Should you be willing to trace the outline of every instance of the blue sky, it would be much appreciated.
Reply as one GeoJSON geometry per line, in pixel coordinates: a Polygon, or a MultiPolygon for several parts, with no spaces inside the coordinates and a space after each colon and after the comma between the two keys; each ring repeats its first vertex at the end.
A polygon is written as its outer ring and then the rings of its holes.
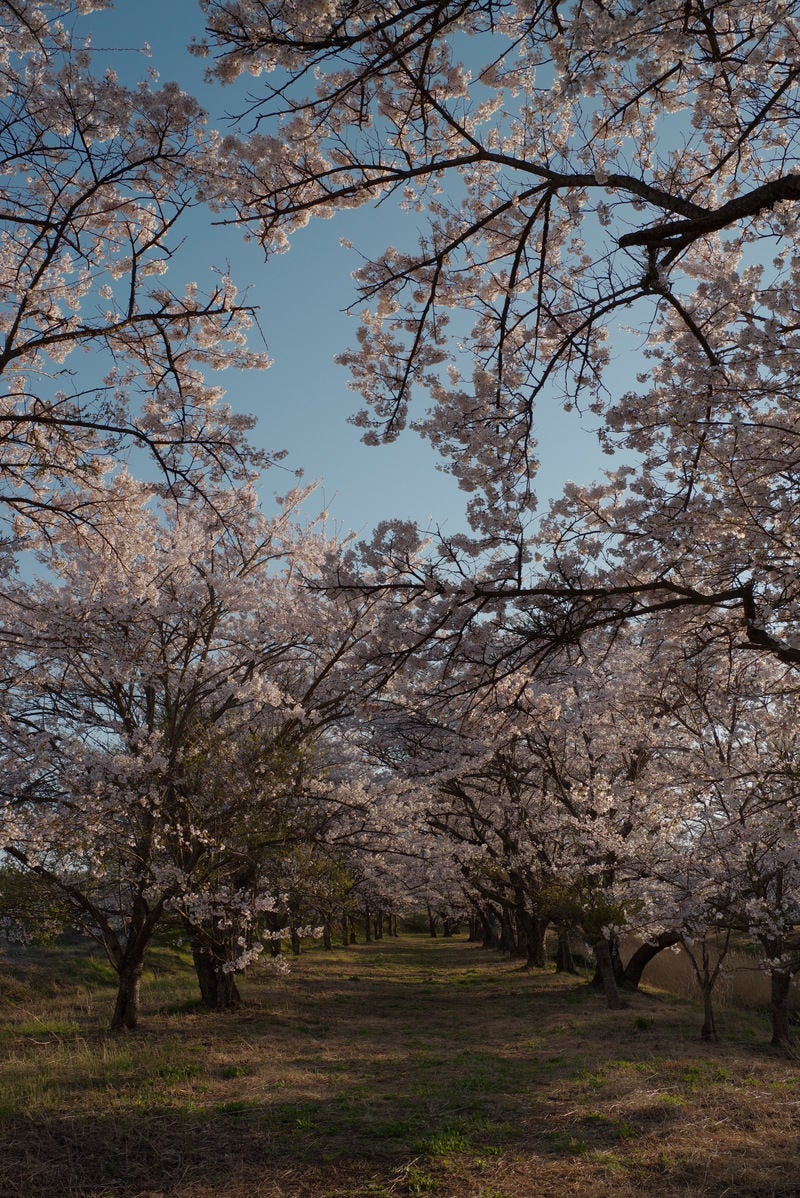
{"type": "MultiPolygon", "coordinates": [[[[222,378],[231,404],[258,417],[254,439],[265,448],[288,450],[288,466],[303,469],[306,480],[322,480],[312,507],[326,506],[336,527],[366,536],[378,521],[397,517],[440,526],[450,534],[463,528],[465,496],[450,477],[437,470],[437,455],[412,432],[393,445],[373,448],[361,444],[359,431],[346,422],[361,400],[348,389],[348,372],[334,364],[334,355],[354,342],[358,319],[342,313],[355,295],[350,273],[359,263],[358,255],[339,246],[343,236],[363,251],[415,241],[417,215],[393,212],[387,207],[377,211],[361,209],[328,221],[316,221],[297,235],[290,251],[265,263],[260,250],[231,228],[209,230],[198,212],[182,268],[202,286],[210,267],[230,268],[234,279],[257,307],[273,365],[268,372],[222,378]],[[196,246],[202,246],[205,262],[196,260],[196,246]]],[[[80,32],[91,31],[97,53],[96,70],[111,64],[128,83],[145,76],[151,67],[199,97],[209,113],[211,127],[224,128],[224,113],[237,107],[232,89],[208,89],[203,82],[203,63],[185,52],[190,38],[203,32],[196,0],[118,0],[117,9],[89,16],[79,26],[80,32]],[[150,59],[134,52],[146,41],[153,50],[150,59]]],[[[600,455],[595,438],[553,404],[551,411],[542,411],[539,428],[542,469],[536,490],[542,500],[557,494],[565,480],[591,481],[609,461],[600,455]]],[[[266,490],[285,491],[285,475],[266,479],[266,490]]],[[[183,282],[173,268],[168,276],[175,290],[183,282]]],[[[245,86],[257,88],[257,80],[247,80],[245,86]]]]}

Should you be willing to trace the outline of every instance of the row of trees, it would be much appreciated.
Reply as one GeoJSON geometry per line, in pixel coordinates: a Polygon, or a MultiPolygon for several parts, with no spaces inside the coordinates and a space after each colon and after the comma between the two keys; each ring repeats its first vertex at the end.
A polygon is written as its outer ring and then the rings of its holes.
{"type": "Polygon", "coordinates": [[[289,0],[199,0],[206,32],[195,44],[217,82],[253,75],[247,115],[225,138],[208,130],[198,105],[173,85],[127,88],[74,45],[69,26],[103,4],[82,0],[74,12],[24,1],[0,4],[4,53],[0,446],[5,524],[1,603],[3,852],[102,942],[120,978],[114,1026],[133,1026],[146,947],[165,917],[182,921],[209,1005],[235,1000],[235,973],[303,911],[317,911],[323,929],[351,903],[396,909],[409,902],[513,928],[532,965],[543,963],[545,930],[557,928],[562,966],[575,930],[592,945],[609,1003],[619,1003],[615,945],[622,931],[689,946],[706,1002],[704,1034],[713,1034],[711,936],[749,938],[772,978],[774,1040],[787,1042],[789,981],[800,966],[796,693],[799,275],[796,268],[799,3],[509,0],[342,0],[314,7],[289,0]],[[308,218],[376,201],[429,222],[418,242],[362,264],[359,345],[341,355],[368,406],[356,418],[368,440],[393,439],[409,421],[432,441],[469,495],[469,531],[449,538],[390,520],[363,543],[335,540],[299,510],[309,494],[294,489],[264,515],[254,489],[270,459],[249,444],[251,422],[226,408],[209,372],[266,365],[249,344],[254,319],[228,278],[174,292],[164,285],[185,213],[203,204],[275,253],[308,218]],[[541,518],[535,513],[536,431],[544,404],[592,414],[604,446],[624,462],[602,484],[569,487],[541,518]],[[620,384],[609,345],[629,347],[630,375],[620,384]]]}

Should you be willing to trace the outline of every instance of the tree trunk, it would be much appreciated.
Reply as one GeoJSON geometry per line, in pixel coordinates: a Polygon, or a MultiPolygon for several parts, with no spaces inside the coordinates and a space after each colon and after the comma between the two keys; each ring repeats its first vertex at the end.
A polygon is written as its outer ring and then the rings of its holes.
{"type": "Polygon", "coordinates": [[[570,940],[570,933],[568,928],[564,927],[559,927],[557,933],[556,966],[556,971],[576,974],[577,970],[574,961],[570,940]]]}
{"type": "Polygon", "coordinates": [[[220,1011],[234,1008],[240,1005],[241,1001],[233,970],[225,970],[224,965],[229,955],[226,946],[219,945],[213,946],[198,940],[192,944],[193,960],[203,1005],[210,1011],[220,1011]]]}
{"type": "Polygon", "coordinates": [[[486,912],[481,911],[481,918],[484,932],[483,939],[483,947],[489,949],[499,949],[500,945],[500,925],[493,911],[490,910],[486,912]]]}
{"type": "Polygon", "coordinates": [[[340,927],[341,933],[342,947],[349,947],[349,924],[347,912],[342,912],[340,927]]]}
{"type": "MultiPolygon", "coordinates": [[[[624,984],[625,974],[621,959],[619,948],[619,937],[611,936],[609,940],[602,939],[607,943],[615,983],[618,988],[624,984]]],[[[591,985],[596,989],[605,991],[605,983],[598,959],[596,970],[591,985]]],[[[596,944],[591,945],[596,951],[596,944]]]]}
{"type": "Polygon", "coordinates": [[[771,991],[772,1045],[777,1047],[786,1048],[792,1047],[792,1039],[789,1023],[789,994],[792,976],[790,971],[783,969],[773,968],[770,975],[771,979],[771,991]]]}
{"type": "Polygon", "coordinates": [[[680,936],[677,932],[665,931],[658,936],[655,941],[643,944],[634,952],[625,968],[623,978],[624,984],[633,989],[638,989],[644,970],[649,962],[663,950],[680,942],[680,936]]]}
{"type": "Polygon", "coordinates": [[[717,1041],[718,1039],[713,1012],[712,995],[714,982],[712,981],[702,987],[704,1018],[703,1024],[701,1030],[701,1039],[705,1042],[717,1041]]]}
{"type": "Polygon", "coordinates": [[[619,991],[615,974],[611,947],[605,937],[601,936],[595,943],[593,947],[597,963],[597,969],[601,979],[602,988],[605,994],[609,1009],[623,1009],[626,1004],[622,1001],[619,991]]]}
{"type": "Polygon", "coordinates": [[[298,957],[301,953],[301,940],[296,926],[292,925],[290,929],[291,945],[293,954],[298,957]]]}
{"type": "Polygon", "coordinates": [[[511,916],[507,908],[503,907],[501,914],[501,919],[499,947],[501,951],[514,955],[518,949],[516,935],[511,916]]]}
{"type": "Polygon", "coordinates": [[[131,960],[126,960],[118,972],[118,988],[115,1006],[110,1025],[111,1031],[132,1030],[138,1025],[140,990],[144,955],[143,950],[141,954],[135,954],[131,960]]]}
{"type": "Polygon", "coordinates": [[[141,981],[146,950],[160,914],[160,907],[150,912],[142,895],[137,895],[133,901],[126,943],[117,943],[112,960],[118,975],[118,991],[110,1025],[111,1031],[132,1030],[138,1025],[141,981]]]}
{"type": "Polygon", "coordinates": [[[332,932],[331,919],[329,915],[326,915],[323,920],[323,945],[326,950],[332,949],[332,932]]]}
{"type": "Polygon", "coordinates": [[[426,904],[429,928],[429,933],[431,938],[436,938],[438,933],[437,934],[436,920],[430,904],[426,904]]]}
{"type": "Polygon", "coordinates": [[[547,960],[545,945],[545,936],[548,925],[547,921],[540,917],[533,916],[521,909],[518,913],[518,920],[525,940],[526,958],[526,968],[546,968],[547,960]]]}

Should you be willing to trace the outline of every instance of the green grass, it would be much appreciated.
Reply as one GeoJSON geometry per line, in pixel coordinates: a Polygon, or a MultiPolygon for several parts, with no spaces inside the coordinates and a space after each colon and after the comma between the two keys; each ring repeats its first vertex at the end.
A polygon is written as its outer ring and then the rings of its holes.
{"type": "Polygon", "coordinates": [[[653,1192],[664,1198],[735,1194],[739,1198],[796,1198],[797,1070],[766,1047],[767,1021],[749,1012],[726,1012],[727,1042],[701,1044],[697,1004],[653,992],[631,996],[629,1009],[611,1013],[582,978],[532,970],[460,941],[417,937],[304,954],[285,978],[258,972],[243,982],[244,1007],[216,1017],[199,1011],[187,954],[163,945],[152,955],[144,983],[142,1029],[113,1037],[104,1030],[115,992],[99,961],[81,946],[13,953],[4,963],[0,1018],[0,1195],[123,1198],[155,1193],[173,1198],[399,1198],[420,1193],[452,1198],[535,1198],[550,1192],[627,1198],[653,1192]]]}

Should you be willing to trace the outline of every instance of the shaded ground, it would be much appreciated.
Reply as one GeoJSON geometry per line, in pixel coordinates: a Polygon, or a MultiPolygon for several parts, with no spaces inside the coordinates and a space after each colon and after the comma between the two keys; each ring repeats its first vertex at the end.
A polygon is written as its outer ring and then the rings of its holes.
{"type": "Polygon", "coordinates": [[[163,951],[148,987],[142,1031],[110,1038],[101,1029],[112,999],[99,962],[92,966],[97,984],[86,983],[85,964],[73,960],[60,985],[53,983],[52,957],[41,953],[5,987],[0,1040],[0,1194],[172,1198],[362,1198],[430,1194],[445,1198],[547,1198],[555,1195],[800,1197],[800,1071],[770,1052],[765,1019],[728,1012],[720,1020],[723,1043],[705,1046],[697,1039],[700,1019],[695,1005],[654,994],[635,995],[628,1010],[610,1013],[583,980],[520,970],[517,965],[460,941],[410,938],[304,955],[288,977],[250,979],[243,1010],[213,1017],[191,1011],[192,977],[175,982],[176,955],[163,951]]]}

